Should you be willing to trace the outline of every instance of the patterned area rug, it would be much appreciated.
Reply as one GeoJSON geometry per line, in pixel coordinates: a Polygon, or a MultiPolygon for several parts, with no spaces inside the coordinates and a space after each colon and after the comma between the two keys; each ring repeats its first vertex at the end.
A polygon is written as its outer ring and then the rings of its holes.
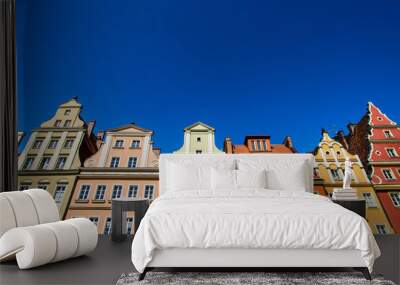
{"type": "Polygon", "coordinates": [[[353,285],[363,284],[396,285],[391,281],[385,280],[380,276],[372,275],[373,281],[366,280],[361,273],[357,272],[278,272],[148,272],[144,280],[138,282],[138,273],[134,273],[122,274],[117,283],[117,285],[155,284],[159,285],[168,284],[177,284],[181,285],[188,284],[211,284],[215,285],[219,284],[224,285],[241,284],[293,285],[304,284],[353,285]]]}

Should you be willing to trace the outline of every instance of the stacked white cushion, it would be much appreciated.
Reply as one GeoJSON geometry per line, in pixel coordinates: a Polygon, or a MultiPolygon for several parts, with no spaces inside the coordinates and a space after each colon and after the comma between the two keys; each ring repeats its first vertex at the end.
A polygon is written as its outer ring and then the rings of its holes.
{"type": "Polygon", "coordinates": [[[0,261],[3,261],[16,258],[20,269],[26,269],[42,265],[47,263],[54,262],[85,254],[95,249],[98,237],[97,232],[97,228],[90,220],[83,218],[79,218],[63,221],[59,221],[59,214],[55,203],[49,192],[39,189],[31,189],[31,190],[0,193],[0,207],[1,211],[0,236],[0,261]]]}
{"type": "Polygon", "coordinates": [[[215,190],[223,189],[226,190],[235,190],[236,188],[236,170],[226,169],[219,169],[213,168],[211,169],[211,173],[212,189],[215,190]]]}
{"type": "Polygon", "coordinates": [[[266,170],[237,170],[236,172],[237,186],[239,189],[242,188],[256,188],[258,189],[263,188],[267,188],[267,178],[266,174],[267,174],[266,170]]]}

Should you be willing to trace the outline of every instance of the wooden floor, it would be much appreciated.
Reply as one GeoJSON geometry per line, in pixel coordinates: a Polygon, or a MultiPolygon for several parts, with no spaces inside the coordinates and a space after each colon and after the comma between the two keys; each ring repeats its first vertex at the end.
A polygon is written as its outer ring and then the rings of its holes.
{"type": "MultiPolygon", "coordinates": [[[[0,285],[34,284],[115,284],[122,273],[135,271],[130,258],[131,239],[123,242],[113,242],[107,237],[100,236],[98,245],[96,250],[87,256],[84,256],[28,270],[19,270],[17,266],[16,262],[9,262],[0,265],[0,285]]],[[[400,284],[400,236],[389,235],[391,236],[376,236],[376,239],[382,252],[382,257],[377,260],[375,264],[374,272],[383,274],[385,278],[400,284]]],[[[314,271],[310,269],[308,271],[314,271]]]]}

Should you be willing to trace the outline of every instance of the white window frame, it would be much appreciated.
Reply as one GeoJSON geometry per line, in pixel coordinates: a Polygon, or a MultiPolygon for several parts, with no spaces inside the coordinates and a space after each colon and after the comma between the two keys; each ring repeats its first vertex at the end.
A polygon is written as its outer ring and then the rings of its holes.
{"type": "Polygon", "coordinates": [[[89,200],[88,199],[90,193],[91,187],[92,186],[88,184],[84,184],[82,185],[81,186],[78,198],[78,200],[83,201],[89,200]]]}
{"type": "Polygon", "coordinates": [[[96,201],[104,201],[104,198],[106,193],[107,185],[103,184],[98,184],[96,187],[96,191],[94,199],[96,201]],[[99,199],[100,197],[101,195],[101,199],[99,199]],[[100,188],[101,186],[101,190],[100,188]]]}
{"type": "Polygon", "coordinates": [[[73,144],[75,139],[73,138],[67,138],[64,144],[64,148],[68,149],[72,148],[73,144]]]}
{"type": "Polygon", "coordinates": [[[376,224],[375,226],[377,230],[378,234],[387,234],[386,226],[383,224],[376,224]]]}
{"type": "Polygon", "coordinates": [[[136,198],[138,193],[139,187],[139,185],[137,184],[132,184],[128,185],[128,196],[126,197],[131,198],[136,198]],[[131,189],[134,187],[135,187],[135,189],[131,189]],[[132,195],[129,194],[133,193],[132,194],[132,195]]]}
{"type": "Polygon", "coordinates": [[[38,183],[38,184],[37,188],[40,189],[47,191],[49,186],[49,183],[38,183]]]}
{"type": "Polygon", "coordinates": [[[269,150],[268,149],[268,147],[267,140],[263,140],[263,146],[265,151],[269,150]]]}
{"type": "Polygon", "coordinates": [[[127,217],[126,222],[126,231],[127,235],[132,235],[133,226],[134,218],[132,217],[127,217]]]}
{"type": "Polygon", "coordinates": [[[144,198],[146,198],[150,200],[153,200],[154,199],[155,185],[153,184],[147,184],[145,185],[144,186],[144,198]],[[149,194],[147,196],[146,194],[146,190],[147,186],[151,186],[152,188],[152,189],[151,193],[149,189],[149,193],[148,191],[149,194]],[[150,195],[149,195],[150,193],[152,194],[150,195]]]}
{"type": "Polygon", "coordinates": [[[61,123],[61,120],[56,120],[54,123],[54,127],[60,127],[61,123]]]}
{"type": "Polygon", "coordinates": [[[40,149],[40,148],[42,145],[44,140],[42,139],[36,139],[33,144],[32,147],[32,149],[40,149]]]}
{"type": "Polygon", "coordinates": [[[389,191],[389,196],[391,199],[393,203],[393,204],[396,208],[400,208],[400,192],[398,191],[391,191],[390,193],[389,191]]]}
{"type": "Polygon", "coordinates": [[[59,140],[57,139],[51,139],[48,146],[48,149],[55,149],[57,147],[59,140]]]}
{"type": "Polygon", "coordinates": [[[338,168],[334,169],[330,168],[330,172],[332,177],[334,181],[338,181],[342,180],[341,178],[340,169],[338,168]]]}
{"type": "Polygon", "coordinates": [[[72,121],[70,120],[66,120],[64,123],[64,128],[66,128],[71,127],[72,121]]]}
{"type": "Polygon", "coordinates": [[[389,148],[385,148],[385,149],[387,153],[390,158],[394,158],[398,157],[398,154],[395,148],[393,147],[387,147],[389,148]]]}
{"type": "Polygon", "coordinates": [[[117,168],[119,167],[120,157],[112,157],[110,163],[110,168],[117,168]]]}
{"type": "Polygon", "coordinates": [[[363,192],[362,194],[366,202],[366,206],[369,208],[377,208],[377,205],[374,198],[370,192],[363,192]]]}
{"type": "Polygon", "coordinates": [[[130,168],[136,168],[138,164],[138,157],[134,156],[131,156],[130,158],[129,156],[128,163],[127,167],[130,168]],[[134,161],[134,165],[132,167],[132,161],[134,161]]]}
{"type": "Polygon", "coordinates": [[[393,135],[391,131],[389,130],[384,130],[383,133],[384,131],[384,136],[387,138],[393,138],[393,135]]]}
{"type": "Polygon", "coordinates": [[[121,184],[114,184],[112,188],[111,195],[110,199],[113,199],[120,198],[122,194],[123,190],[123,185],[121,184]],[[119,190],[116,190],[116,187],[120,187],[119,190]],[[115,196],[114,198],[114,193],[118,194],[120,195],[115,195],[115,196]],[[113,192],[116,191],[118,192],[113,192]]]}
{"type": "Polygon", "coordinates": [[[28,156],[25,161],[23,165],[22,170],[27,170],[31,169],[32,166],[35,159],[35,157],[33,156],[28,156]],[[28,163],[27,165],[28,161],[30,161],[29,165],[28,163]]]}
{"type": "Polygon", "coordinates": [[[140,148],[140,140],[139,140],[133,139],[135,140],[132,140],[131,144],[131,148],[137,149],[140,148]]]}
{"type": "Polygon", "coordinates": [[[49,156],[43,156],[40,162],[39,167],[40,170],[48,170],[50,165],[51,157],[49,156]],[[46,162],[43,161],[46,159],[46,162]]]}
{"type": "Polygon", "coordinates": [[[112,219],[111,217],[107,217],[105,222],[103,234],[106,235],[110,235],[112,231],[112,219]]]}
{"type": "Polygon", "coordinates": [[[65,156],[60,156],[57,160],[56,164],[55,169],[63,169],[66,163],[67,159],[67,157],[65,156]],[[62,161],[64,162],[61,162],[62,161]]]}
{"type": "Polygon", "coordinates": [[[56,185],[56,189],[54,193],[54,200],[58,207],[60,206],[63,200],[63,197],[67,189],[68,184],[64,183],[59,183],[56,185]],[[59,189],[62,189],[62,191],[59,191],[59,189]]]}
{"type": "Polygon", "coordinates": [[[66,115],[66,116],[71,114],[71,109],[67,109],[64,111],[64,115],[66,115]]]}
{"type": "Polygon", "coordinates": [[[21,185],[20,183],[19,190],[20,191],[22,191],[30,189],[31,185],[31,184],[26,183],[22,183],[21,185]]]}
{"type": "Polygon", "coordinates": [[[382,173],[384,176],[385,180],[390,181],[396,180],[395,179],[395,178],[394,174],[392,170],[388,168],[384,168],[386,169],[382,169],[382,173]],[[392,177],[388,177],[388,175],[386,175],[386,173],[390,175],[389,176],[390,176],[392,177]]]}
{"type": "Polygon", "coordinates": [[[257,151],[256,146],[257,148],[257,145],[256,140],[253,140],[252,143],[253,151],[257,151]]]}
{"type": "Polygon", "coordinates": [[[122,139],[117,139],[115,142],[114,147],[117,148],[123,148],[124,144],[124,140],[122,139]]]}

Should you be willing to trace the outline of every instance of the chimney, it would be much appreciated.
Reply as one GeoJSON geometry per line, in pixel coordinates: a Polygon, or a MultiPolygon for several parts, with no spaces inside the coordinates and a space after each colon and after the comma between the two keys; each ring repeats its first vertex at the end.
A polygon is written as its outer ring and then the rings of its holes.
{"type": "Polygon", "coordinates": [[[227,137],[226,137],[224,141],[224,152],[227,153],[233,153],[233,148],[231,138],[227,137]]]}
{"type": "Polygon", "coordinates": [[[87,125],[87,135],[90,136],[93,132],[96,122],[97,121],[89,121],[87,125]]]}

